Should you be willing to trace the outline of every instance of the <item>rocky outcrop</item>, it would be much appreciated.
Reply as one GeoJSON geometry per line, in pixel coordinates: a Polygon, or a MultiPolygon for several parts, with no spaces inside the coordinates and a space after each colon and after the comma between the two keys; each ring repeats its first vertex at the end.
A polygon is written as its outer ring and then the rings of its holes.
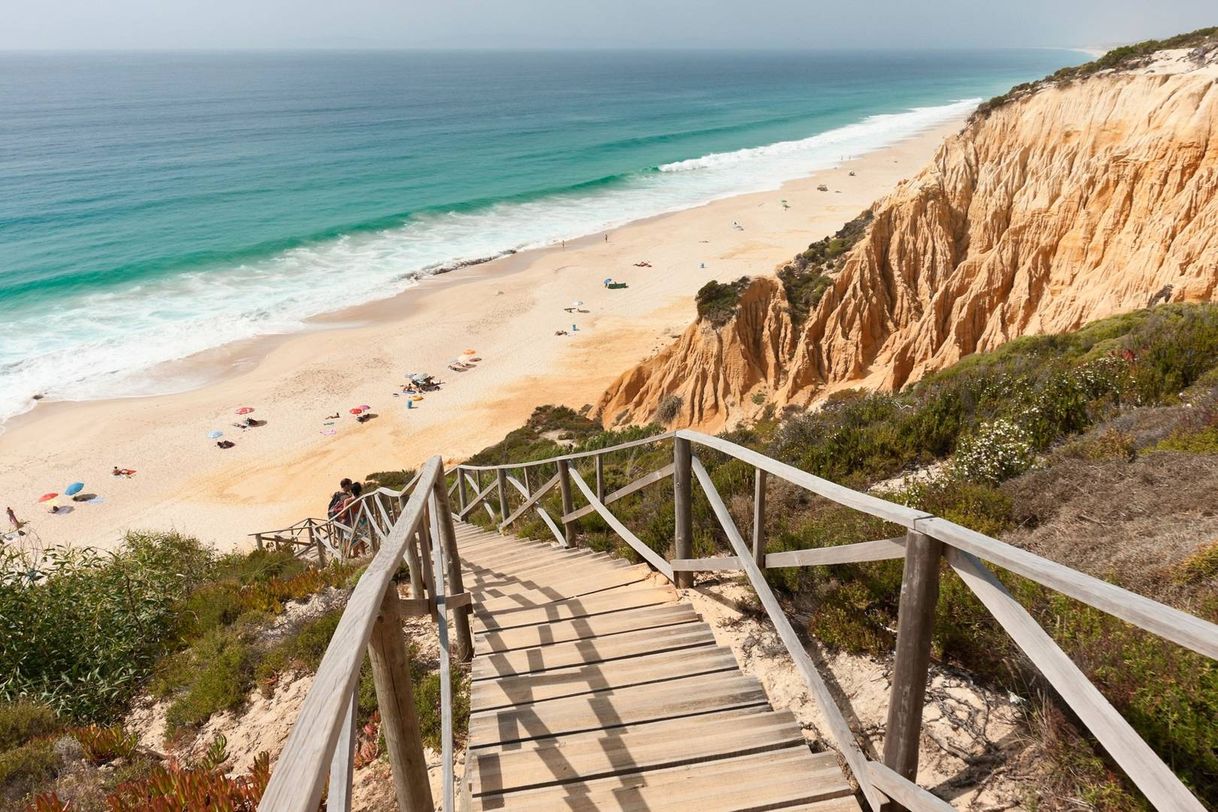
{"type": "Polygon", "coordinates": [[[1160,52],[1152,63],[1042,86],[978,117],[941,146],[930,165],[873,207],[875,218],[803,325],[793,327],[781,286],[771,277],[759,278],[743,293],[736,316],[720,329],[696,322],[669,348],[623,375],[601,398],[600,414],[607,425],[652,420],[662,400],[681,398],[675,423],[715,430],[755,416],[763,402],[804,407],[838,387],[859,386],[894,389],[974,352],[992,349],[1020,335],[1076,329],[1086,322],[1160,301],[1213,300],[1218,282],[1218,49],[1160,52]]]}

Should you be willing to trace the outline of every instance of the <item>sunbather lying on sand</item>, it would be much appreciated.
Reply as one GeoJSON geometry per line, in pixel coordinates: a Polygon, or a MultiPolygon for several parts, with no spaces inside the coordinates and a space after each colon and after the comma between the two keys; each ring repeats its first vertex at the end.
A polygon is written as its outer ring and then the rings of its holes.
{"type": "Polygon", "coordinates": [[[136,470],[121,468],[115,466],[112,471],[113,476],[128,478],[136,474],[136,470]]]}

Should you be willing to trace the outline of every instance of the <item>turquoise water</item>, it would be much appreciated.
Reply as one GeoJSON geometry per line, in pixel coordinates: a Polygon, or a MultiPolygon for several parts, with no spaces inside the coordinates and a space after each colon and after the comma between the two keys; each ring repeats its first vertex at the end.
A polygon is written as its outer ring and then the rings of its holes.
{"type": "Polygon", "coordinates": [[[1036,50],[926,53],[600,53],[0,54],[0,421],[31,406],[33,395],[75,400],[143,391],[155,365],[248,336],[297,330],[309,316],[401,291],[417,277],[448,265],[595,232],[626,221],[778,184],[925,129],[1013,85],[1083,59],[1077,52],[1036,50]]]}

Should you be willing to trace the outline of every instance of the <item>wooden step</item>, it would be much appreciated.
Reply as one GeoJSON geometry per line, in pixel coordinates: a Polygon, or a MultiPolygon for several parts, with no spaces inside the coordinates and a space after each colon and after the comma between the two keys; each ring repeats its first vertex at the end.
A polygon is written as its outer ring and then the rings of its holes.
{"type": "Polygon", "coordinates": [[[758,713],[743,717],[717,716],[688,717],[632,728],[630,732],[599,731],[599,735],[586,735],[579,741],[563,738],[527,745],[525,749],[476,754],[472,791],[475,796],[490,793],[515,791],[575,781],[587,781],[604,777],[803,745],[804,741],[798,724],[788,711],[758,713]]]}
{"type": "Polygon", "coordinates": [[[664,606],[627,610],[606,615],[514,629],[490,631],[476,636],[475,650],[481,652],[503,651],[536,647],[589,638],[601,638],[626,632],[665,627],[700,621],[700,616],[687,604],[672,604],[664,606]]]}
{"type": "Polygon", "coordinates": [[[475,615],[475,627],[479,630],[487,630],[517,628],[544,623],[550,623],[675,602],[678,598],[676,591],[668,584],[660,586],[642,586],[608,590],[593,595],[555,602],[540,608],[528,608],[500,611],[492,615],[475,615]]]}
{"type": "Polygon", "coordinates": [[[738,666],[734,656],[728,648],[708,646],[551,670],[540,673],[473,682],[471,688],[471,707],[474,712],[525,705],[554,699],[643,684],[720,671],[736,671],[738,666]]]}
{"type": "Polygon", "coordinates": [[[716,711],[767,704],[767,698],[760,684],[753,678],[730,672],[716,673],[625,688],[471,715],[469,722],[469,741],[479,746],[557,736],[578,732],[701,714],[716,711]]]}
{"type": "Polygon", "coordinates": [[[536,588],[545,586],[551,580],[581,571],[585,572],[606,571],[630,566],[627,562],[601,554],[586,553],[582,554],[568,554],[558,561],[531,564],[517,568],[508,568],[489,570],[467,570],[464,574],[467,580],[488,587],[518,583],[527,588],[536,588]]]}
{"type": "Polygon", "coordinates": [[[652,573],[648,566],[641,564],[625,568],[580,576],[540,589],[529,589],[514,591],[492,589],[485,593],[476,594],[478,609],[486,615],[505,609],[542,606],[557,601],[592,594],[616,587],[649,579],[652,573]]]}
{"type": "Polygon", "coordinates": [[[615,660],[672,650],[715,645],[715,639],[709,626],[704,623],[695,623],[661,629],[620,634],[601,640],[583,640],[543,647],[498,653],[480,654],[474,658],[471,668],[471,681],[521,674],[541,672],[564,667],[615,660]]]}
{"type": "MultiPolygon", "coordinates": [[[[473,809],[552,810],[665,810],[669,812],[706,812],[779,809],[796,805],[845,799],[851,802],[849,786],[842,777],[835,758],[826,754],[814,756],[801,745],[785,749],[662,769],[503,794],[488,794],[475,799],[473,809]]],[[[819,808],[817,812],[856,809],[849,805],[832,804],[819,808]]]]}

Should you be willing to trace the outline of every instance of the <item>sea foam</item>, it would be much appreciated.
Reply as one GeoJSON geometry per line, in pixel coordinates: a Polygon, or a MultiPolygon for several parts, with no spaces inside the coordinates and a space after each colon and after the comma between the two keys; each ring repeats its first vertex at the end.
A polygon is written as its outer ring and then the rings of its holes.
{"type": "Polygon", "coordinates": [[[668,163],[595,189],[571,190],[531,201],[498,203],[478,210],[417,215],[400,226],[375,233],[345,236],[245,264],[194,270],[101,292],[66,294],[55,302],[29,306],[0,324],[0,422],[34,407],[36,395],[51,400],[84,400],[165,392],[197,384],[197,380],[166,374],[164,364],[240,340],[304,330],[310,317],[401,293],[422,277],[478,260],[599,232],[638,219],[687,208],[737,194],[775,189],[783,182],[838,164],[843,159],[871,152],[969,112],[980,100],[968,99],[946,105],[878,115],[806,138],[668,163]]]}

